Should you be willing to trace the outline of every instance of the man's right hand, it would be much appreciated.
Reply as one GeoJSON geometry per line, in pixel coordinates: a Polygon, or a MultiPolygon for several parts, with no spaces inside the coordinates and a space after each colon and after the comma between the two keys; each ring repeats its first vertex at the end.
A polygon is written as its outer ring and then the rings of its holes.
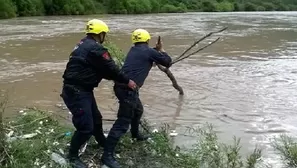
{"type": "Polygon", "coordinates": [[[156,42],[156,48],[155,46],[156,50],[163,52],[165,52],[163,48],[163,43],[161,39],[157,39],[159,40],[156,42]]]}
{"type": "Polygon", "coordinates": [[[137,84],[132,80],[129,80],[128,87],[134,90],[137,88],[137,84]]]}

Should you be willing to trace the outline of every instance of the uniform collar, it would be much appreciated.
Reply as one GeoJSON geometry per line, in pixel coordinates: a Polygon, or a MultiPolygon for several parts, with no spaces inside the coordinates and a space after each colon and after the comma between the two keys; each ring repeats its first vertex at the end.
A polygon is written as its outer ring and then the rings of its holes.
{"type": "Polygon", "coordinates": [[[88,35],[84,38],[89,39],[96,41],[91,35],[88,35]]]}
{"type": "Polygon", "coordinates": [[[134,47],[148,47],[150,46],[146,43],[139,43],[134,45],[136,46],[134,47]]]}

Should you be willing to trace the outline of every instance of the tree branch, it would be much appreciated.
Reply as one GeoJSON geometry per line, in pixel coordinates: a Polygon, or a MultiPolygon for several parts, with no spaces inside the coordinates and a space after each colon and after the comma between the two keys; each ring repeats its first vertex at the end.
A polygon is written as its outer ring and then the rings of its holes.
{"type": "Polygon", "coordinates": [[[178,85],[177,81],[172,73],[169,69],[157,64],[158,68],[167,75],[170,80],[171,80],[172,84],[173,87],[177,90],[178,90],[180,95],[184,95],[184,93],[182,87],[178,85]]]}
{"type": "Polygon", "coordinates": [[[188,54],[188,55],[175,60],[172,62],[172,65],[178,62],[179,62],[184,59],[188,58],[193,55],[201,51],[215,43],[220,39],[220,37],[215,40],[211,42],[207,45],[203,47],[192,53],[188,54]]]}
{"type": "MultiPolygon", "coordinates": [[[[196,41],[187,49],[179,56],[174,60],[172,61],[172,65],[184,59],[188,58],[193,55],[203,50],[208,47],[217,42],[220,38],[218,38],[212,42],[205,46],[192,53],[191,53],[186,56],[183,56],[200,42],[209,37],[213,34],[219,33],[222,32],[228,28],[229,27],[226,27],[222,29],[217,31],[211,32],[204,36],[200,39],[196,41]]],[[[178,90],[180,95],[184,95],[184,93],[182,87],[178,85],[178,84],[174,76],[171,71],[167,68],[160,65],[157,65],[160,70],[166,74],[171,81],[172,82],[172,86],[177,90],[178,90]]],[[[156,43],[160,44],[161,42],[161,38],[159,35],[158,40],[158,42],[156,43]]]]}
{"type": "Polygon", "coordinates": [[[211,32],[204,36],[200,39],[196,41],[187,49],[179,56],[176,58],[176,60],[181,58],[183,56],[190,50],[194,47],[199,43],[208,37],[209,37],[213,34],[219,33],[224,31],[229,27],[226,27],[222,29],[217,31],[211,32]]]}

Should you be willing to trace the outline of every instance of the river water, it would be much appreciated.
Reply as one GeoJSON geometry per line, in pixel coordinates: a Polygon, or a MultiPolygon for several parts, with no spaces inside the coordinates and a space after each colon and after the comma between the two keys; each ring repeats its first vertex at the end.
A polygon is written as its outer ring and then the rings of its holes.
{"type": "MultiPolygon", "coordinates": [[[[295,136],[297,128],[296,120],[297,83],[297,12],[260,12],[244,13],[202,13],[131,15],[79,16],[37,17],[19,18],[0,21],[0,88],[8,91],[10,103],[8,110],[8,115],[12,115],[17,110],[29,105],[48,110],[55,110],[62,115],[68,115],[65,111],[57,110],[56,104],[63,102],[59,96],[61,88],[61,77],[70,52],[78,41],[84,36],[82,32],[86,21],[93,18],[99,18],[107,22],[111,30],[109,38],[126,52],[130,46],[130,32],[139,27],[149,30],[153,36],[152,45],[158,35],[162,35],[166,51],[173,56],[177,56],[197,39],[207,33],[227,26],[228,30],[211,38],[222,37],[220,41],[203,51],[175,65],[171,69],[186,93],[182,99],[178,97],[178,92],[174,90],[169,79],[156,68],[152,70],[144,86],[141,90],[141,96],[145,109],[145,117],[154,123],[165,122],[176,125],[178,132],[182,133],[187,126],[198,126],[206,122],[213,123],[222,141],[229,143],[233,135],[242,138],[243,153],[250,152],[256,144],[264,149],[264,161],[276,167],[279,162],[269,142],[275,137],[285,133],[295,136]]],[[[104,81],[96,91],[96,98],[104,118],[115,118],[117,103],[112,93],[111,82],[104,81]]],[[[179,136],[176,144],[191,145],[195,140],[187,137],[179,136]]]]}

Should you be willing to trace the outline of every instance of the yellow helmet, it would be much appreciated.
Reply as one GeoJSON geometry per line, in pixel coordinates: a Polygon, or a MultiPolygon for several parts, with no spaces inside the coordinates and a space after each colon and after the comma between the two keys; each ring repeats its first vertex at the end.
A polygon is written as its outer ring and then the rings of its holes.
{"type": "Polygon", "coordinates": [[[105,22],[102,21],[97,19],[93,19],[87,22],[85,30],[86,34],[90,33],[95,34],[99,34],[103,32],[107,33],[108,31],[109,33],[109,29],[105,22]]]}
{"type": "Polygon", "coordinates": [[[148,31],[147,31],[143,29],[136,29],[136,30],[132,32],[132,37],[131,35],[132,43],[145,42],[146,42],[151,39],[151,37],[148,31]]]}

